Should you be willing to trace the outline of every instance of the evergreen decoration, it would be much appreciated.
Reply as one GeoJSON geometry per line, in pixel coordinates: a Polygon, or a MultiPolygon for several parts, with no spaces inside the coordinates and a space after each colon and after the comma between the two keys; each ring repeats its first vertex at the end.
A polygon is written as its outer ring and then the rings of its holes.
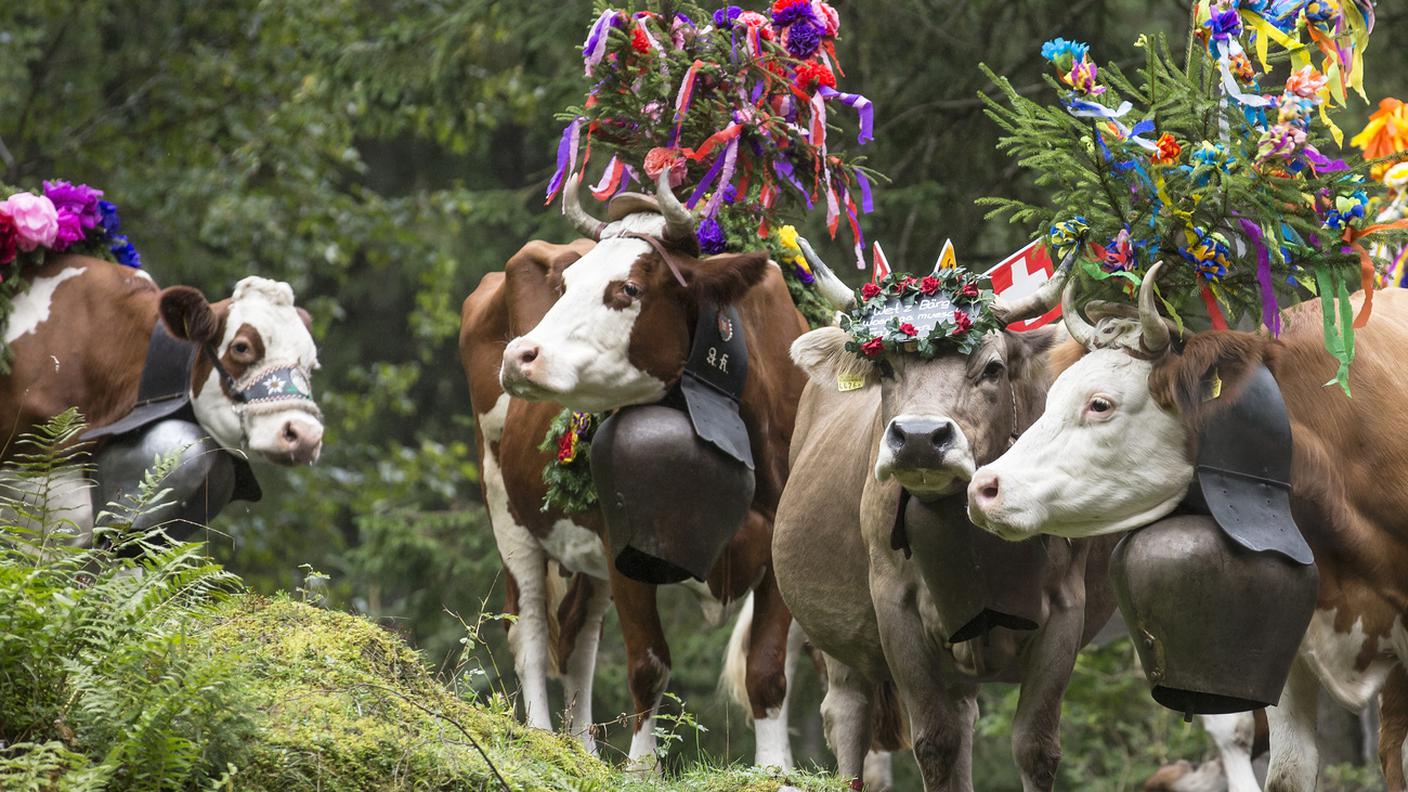
{"type": "Polygon", "coordinates": [[[545,512],[553,507],[568,515],[586,512],[596,507],[598,500],[590,469],[590,441],[605,416],[601,414],[576,412],[565,408],[551,423],[539,450],[553,453],[553,458],[543,467],[542,478],[547,487],[542,507],[545,512]]]}
{"type": "Polygon", "coordinates": [[[889,274],[876,283],[867,283],[858,291],[855,307],[841,318],[841,325],[852,337],[845,348],[864,359],[879,362],[887,354],[913,354],[925,359],[931,359],[951,348],[966,356],[975,350],[986,334],[1000,331],[1004,326],[991,309],[995,293],[981,286],[982,276],[957,267],[948,267],[921,278],[905,273],[889,274]],[[922,302],[931,298],[944,304],[944,314],[931,324],[919,326],[908,321],[922,302]],[[874,318],[878,312],[895,314],[877,332],[874,318]]]}
{"type": "Polygon", "coordinates": [[[1272,17],[1225,1],[1197,4],[1185,64],[1180,67],[1162,38],[1141,36],[1134,46],[1143,50],[1144,64],[1131,76],[1113,64],[1098,69],[1083,43],[1054,39],[1041,48],[1057,75],[1045,78],[1059,100],[1039,103],[1018,93],[1006,79],[983,67],[1000,92],[1000,98],[984,96],[988,115],[1004,130],[997,146],[1015,158],[1047,196],[1041,205],[1000,197],[979,199],[994,208],[989,214],[1036,227],[1057,260],[1078,245],[1083,254],[1072,276],[1081,282],[1080,293],[1091,298],[1132,300],[1145,272],[1158,260],[1168,261],[1157,288],[1166,311],[1181,325],[1185,318],[1217,328],[1259,322],[1279,334],[1281,306],[1318,293],[1325,298],[1326,348],[1342,363],[1336,380],[1347,390],[1355,327],[1364,325],[1371,311],[1373,266],[1360,240],[1371,233],[1390,238],[1403,232],[1365,221],[1365,207],[1383,188],[1368,178],[1371,164],[1357,156],[1334,160],[1320,152],[1341,135],[1324,111],[1363,75],[1364,16],[1345,2],[1340,21],[1309,17],[1316,3],[1301,3],[1272,17]],[[1333,41],[1319,71],[1309,61],[1308,48],[1295,44],[1301,30],[1316,42],[1333,41]],[[1289,47],[1290,74],[1272,76],[1268,41],[1289,47]],[[1347,293],[1356,281],[1370,291],[1358,316],[1351,316],[1347,293]],[[1257,52],[1258,70],[1241,44],[1257,52]],[[1285,84],[1275,95],[1261,93],[1268,87],[1285,84]]]}

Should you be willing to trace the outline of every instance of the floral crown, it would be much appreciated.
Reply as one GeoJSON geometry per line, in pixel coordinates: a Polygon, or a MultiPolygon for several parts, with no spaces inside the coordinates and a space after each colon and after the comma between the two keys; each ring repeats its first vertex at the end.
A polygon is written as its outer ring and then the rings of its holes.
{"type": "Polygon", "coordinates": [[[864,359],[877,361],[887,353],[911,353],[930,360],[949,348],[966,355],[973,351],[987,333],[1001,330],[1003,325],[991,308],[995,297],[992,290],[982,286],[983,276],[955,267],[947,267],[921,278],[905,273],[889,274],[876,283],[865,284],[857,293],[856,305],[841,318],[841,327],[853,337],[845,348],[864,359]]]}
{"type": "Polygon", "coordinates": [[[0,184],[0,195],[9,195],[0,205],[0,282],[7,280],[10,273],[27,264],[42,264],[48,252],[67,252],[93,255],[135,268],[141,266],[141,256],[122,231],[117,206],[103,199],[104,192],[86,185],[57,180],[44,182],[42,192],[18,191],[0,184]]]}

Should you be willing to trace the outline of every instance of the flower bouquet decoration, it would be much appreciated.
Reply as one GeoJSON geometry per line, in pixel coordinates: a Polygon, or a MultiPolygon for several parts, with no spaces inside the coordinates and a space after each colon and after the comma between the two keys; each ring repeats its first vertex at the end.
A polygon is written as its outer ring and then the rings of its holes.
{"type": "MultiPolygon", "coordinates": [[[[1366,213],[1373,215],[1377,224],[1393,223],[1408,217],[1408,104],[1391,97],[1382,100],[1364,128],[1351,142],[1362,149],[1365,158],[1375,161],[1370,175],[1384,186],[1385,192],[1370,202],[1366,213]]],[[[1372,245],[1370,252],[1378,265],[1378,286],[1408,287],[1408,244],[1394,244],[1379,240],[1372,245]]]]}
{"type": "MultiPolygon", "coordinates": [[[[44,181],[40,190],[26,191],[0,184],[0,223],[0,331],[8,322],[14,297],[22,287],[25,274],[46,262],[50,254],[66,253],[93,256],[136,268],[141,267],[141,256],[123,233],[117,207],[103,198],[103,191],[81,184],[54,180],[44,181]]],[[[0,375],[9,373],[10,349],[0,342],[0,375]]]]}
{"type": "Polygon", "coordinates": [[[1193,28],[1181,66],[1161,38],[1139,37],[1144,65],[1129,76],[1117,66],[1097,67],[1086,44],[1053,38],[1042,47],[1057,101],[1043,104],[1018,94],[1007,80],[988,71],[1002,97],[985,97],[988,115],[1004,129],[998,144],[1030,172],[1048,199],[1040,205],[1004,198],[981,199],[995,208],[989,214],[1036,226],[1056,259],[1079,251],[1073,276],[1084,293],[1108,299],[1129,299],[1155,262],[1166,261],[1157,288],[1165,310],[1175,322],[1206,323],[1214,328],[1260,324],[1279,334],[1281,306],[1317,294],[1325,300],[1326,347],[1341,363],[1336,381],[1347,390],[1354,328],[1369,320],[1374,266],[1360,239],[1370,235],[1391,237],[1403,231],[1367,220],[1365,207],[1384,188],[1369,178],[1371,164],[1356,156],[1341,159],[1325,154],[1343,138],[1326,111],[1361,87],[1373,8],[1350,1],[1203,0],[1194,6],[1193,28]],[[1352,312],[1348,294],[1353,282],[1369,291],[1357,316],[1352,312]]]}

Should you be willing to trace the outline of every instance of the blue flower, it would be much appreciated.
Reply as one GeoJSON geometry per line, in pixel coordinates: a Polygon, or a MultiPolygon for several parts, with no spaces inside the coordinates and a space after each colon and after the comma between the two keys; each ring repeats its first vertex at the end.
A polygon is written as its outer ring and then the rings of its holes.
{"type": "Polygon", "coordinates": [[[112,239],[111,251],[115,256],[119,264],[135,268],[141,268],[142,263],[140,254],[125,235],[115,235],[112,239]]]}
{"type": "Polygon", "coordinates": [[[826,30],[819,23],[803,19],[797,22],[788,29],[787,34],[786,48],[789,54],[800,60],[805,60],[813,56],[819,49],[826,30]]]}
{"type": "Polygon", "coordinates": [[[716,27],[723,29],[731,29],[739,15],[742,13],[742,7],[731,5],[715,11],[713,15],[713,20],[716,27]]]}
{"type": "Polygon", "coordinates": [[[1088,52],[1090,46],[1084,42],[1068,41],[1060,37],[1044,42],[1041,48],[1041,56],[1064,70],[1068,70],[1075,61],[1082,60],[1088,52]]]}
{"type": "Polygon", "coordinates": [[[99,225],[108,236],[116,236],[119,232],[121,227],[121,223],[116,205],[106,200],[98,200],[98,210],[100,217],[99,225]]]}
{"type": "Polygon", "coordinates": [[[713,218],[706,218],[699,224],[696,232],[702,253],[711,255],[725,252],[727,248],[727,238],[719,223],[713,218]]]}

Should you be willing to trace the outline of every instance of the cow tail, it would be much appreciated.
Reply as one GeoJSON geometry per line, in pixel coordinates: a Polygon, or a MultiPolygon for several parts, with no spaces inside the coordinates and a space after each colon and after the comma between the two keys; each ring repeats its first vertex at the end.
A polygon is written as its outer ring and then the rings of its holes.
{"type": "Polygon", "coordinates": [[[747,657],[749,650],[754,607],[754,595],[749,593],[741,607],[725,650],[719,684],[719,689],[726,699],[742,708],[746,712],[751,712],[751,705],[747,689],[747,657]]]}

